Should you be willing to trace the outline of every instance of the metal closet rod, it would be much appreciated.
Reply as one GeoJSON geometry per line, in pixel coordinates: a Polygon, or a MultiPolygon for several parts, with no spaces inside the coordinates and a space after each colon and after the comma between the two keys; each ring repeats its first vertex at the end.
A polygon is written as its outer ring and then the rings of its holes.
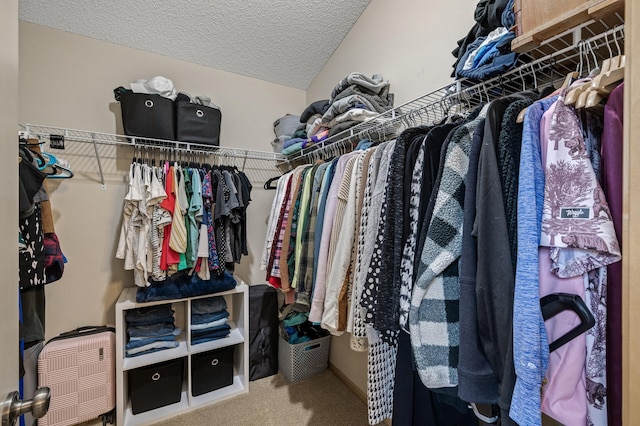
{"type": "Polygon", "coordinates": [[[433,123],[444,119],[454,105],[462,104],[472,108],[482,103],[526,89],[527,81],[532,82],[539,89],[563,80],[569,72],[576,70],[576,65],[585,57],[587,62],[595,57],[595,51],[624,40],[624,23],[611,28],[601,21],[599,22],[608,29],[596,34],[588,27],[597,21],[590,20],[575,28],[559,34],[547,40],[537,48],[532,50],[529,55],[537,53],[544,56],[525,63],[501,75],[479,83],[462,79],[415,98],[380,114],[372,119],[330,137],[308,149],[304,149],[297,156],[285,158],[281,165],[320,159],[347,152],[353,143],[365,138],[381,139],[385,136],[394,135],[405,128],[422,123],[433,123]],[[583,31],[591,33],[591,37],[584,39],[580,37],[583,31]],[[554,49],[551,53],[544,54],[544,49],[554,49]],[[551,43],[565,46],[558,48],[554,48],[551,43]],[[571,43],[565,40],[570,37],[571,43]]]}

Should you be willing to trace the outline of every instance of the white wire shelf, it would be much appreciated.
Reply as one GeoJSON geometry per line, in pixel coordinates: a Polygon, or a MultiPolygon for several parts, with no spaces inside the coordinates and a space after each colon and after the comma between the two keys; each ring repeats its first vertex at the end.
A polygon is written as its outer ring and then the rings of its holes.
{"type": "Polygon", "coordinates": [[[302,150],[298,153],[283,158],[278,167],[284,170],[300,164],[320,159],[325,159],[351,151],[361,139],[368,139],[375,142],[390,139],[406,128],[422,124],[431,125],[444,120],[456,105],[462,105],[468,110],[497,98],[532,88],[539,89],[564,81],[569,72],[578,71],[582,74],[588,73],[599,61],[624,52],[624,19],[618,12],[606,19],[592,19],[543,41],[536,47],[525,54],[521,54],[515,68],[501,75],[482,82],[476,82],[464,79],[458,80],[416,98],[382,113],[368,121],[363,122],[302,150]]]}
{"type": "Polygon", "coordinates": [[[151,158],[186,160],[197,158],[207,160],[211,158],[218,159],[213,163],[231,165],[241,168],[252,182],[263,182],[272,177],[278,170],[275,166],[285,158],[279,153],[238,148],[220,147],[196,143],[135,137],[130,136],[49,126],[28,123],[20,126],[22,136],[28,138],[37,138],[42,144],[48,144],[48,148],[55,148],[55,143],[60,137],[64,138],[67,154],[75,160],[82,161],[84,166],[92,162],[96,165],[102,189],[106,189],[105,180],[105,174],[111,173],[118,175],[116,161],[108,161],[106,171],[103,164],[103,159],[114,160],[118,147],[127,147],[133,149],[134,155],[144,159],[151,158]]]}
{"type": "Polygon", "coordinates": [[[35,136],[45,141],[49,141],[51,135],[62,136],[67,140],[90,143],[126,146],[179,151],[194,153],[199,153],[224,157],[255,159],[269,161],[281,161],[283,156],[279,153],[238,148],[222,147],[181,141],[145,138],[140,137],[105,133],[32,124],[24,124],[25,132],[30,135],[35,136]]]}

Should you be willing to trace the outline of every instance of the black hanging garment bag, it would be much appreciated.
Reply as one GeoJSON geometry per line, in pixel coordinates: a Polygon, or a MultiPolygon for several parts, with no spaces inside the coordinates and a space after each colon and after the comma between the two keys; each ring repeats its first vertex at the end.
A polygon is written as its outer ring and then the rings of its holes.
{"type": "Polygon", "coordinates": [[[271,286],[264,284],[249,286],[249,377],[251,381],[277,374],[278,370],[278,302],[277,291],[271,286]]]}

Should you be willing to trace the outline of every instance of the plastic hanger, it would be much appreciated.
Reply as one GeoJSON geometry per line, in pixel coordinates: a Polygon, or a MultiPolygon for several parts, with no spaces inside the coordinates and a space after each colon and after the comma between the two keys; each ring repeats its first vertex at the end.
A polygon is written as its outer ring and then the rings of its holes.
{"type": "MultiPolygon", "coordinates": [[[[575,103],[575,108],[578,109],[589,106],[594,107],[614,88],[616,83],[620,81],[624,78],[624,65],[626,61],[618,43],[617,37],[613,36],[618,50],[618,55],[612,58],[612,53],[607,36],[606,40],[610,55],[609,60],[605,60],[600,71],[577,96],[575,103]]],[[[591,48],[591,52],[595,59],[595,54],[591,48]]]]}
{"type": "MultiPolygon", "coordinates": [[[[568,73],[561,87],[557,89],[544,98],[549,98],[557,95],[569,87],[569,86],[580,74],[576,71],[568,73]]],[[[516,120],[517,123],[523,123],[527,111],[529,107],[527,107],[520,111],[516,120]]]]}
{"type": "Polygon", "coordinates": [[[273,190],[277,189],[277,186],[271,186],[272,183],[275,182],[277,183],[281,176],[279,176],[271,178],[265,182],[264,186],[263,186],[265,190],[273,190]]]}
{"type": "Polygon", "coordinates": [[[599,75],[592,83],[591,89],[587,92],[587,96],[584,107],[588,108],[592,108],[598,105],[602,100],[606,98],[611,91],[624,79],[625,70],[623,65],[623,67],[612,70],[604,74],[599,75]]]}
{"type": "Polygon", "coordinates": [[[606,98],[609,93],[624,79],[626,60],[626,56],[621,51],[621,50],[616,37],[615,41],[618,49],[618,55],[612,58],[610,62],[610,68],[596,76],[591,83],[585,102],[584,107],[591,108],[595,107],[600,104],[601,101],[606,98]]]}
{"type": "MultiPolygon", "coordinates": [[[[577,102],[580,95],[590,87],[591,81],[589,81],[576,86],[570,89],[565,96],[564,101],[565,105],[573,105],[577,102]]],[[[580,42],[579,47],[580,52],[579,75],[583,75],[583,55],[587,57],[588,75],[591,75],[590,61],[588,60],[588,54],[585,53],[585,42],[580,42]]]]}
{"type": "Polygon", "coordinates": [[[47,178],[60,179],[64,179],[71,178],[74,176],[73,172],[66,162],[59,160],[50,154],[45,153],[43,152],[44,155],[48,155],[50,158],[55,158],[55,162],[51,163],[48,163],[47,167],[43,170],[48,174],[47,178]]]}
{"type": "Polygon", "coordinates": [[[570,310],[577,314],[581,321],[580,324],[559,338],[549,344],[549,351],[552,352],[559,348],[581,334],[585,332],[594,326],[596,322],[592,314],[580,296],[573,294],[559,293],[555,293],[542,297],[540,301],[542,315],[544,320],[551,318],[566,310],[570,310]]]}

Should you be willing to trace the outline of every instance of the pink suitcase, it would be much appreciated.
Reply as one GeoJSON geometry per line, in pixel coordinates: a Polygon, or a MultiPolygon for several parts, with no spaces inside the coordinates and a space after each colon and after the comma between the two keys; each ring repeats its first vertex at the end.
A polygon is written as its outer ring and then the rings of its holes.
{"type": "Polygon", "coordinates": [[[48,413],[37,421],[39,426],[53,426],[72,425],[91,420],[103,415],[103,425],[107,422],[113,423],[113,414],[115,406],[115,331],[113,327],[102,326],[98,327],[83,327],[62,334],[52,339],[45,345],[38,358],[38,385],[50,387],[51,393],[51,401],[48,413]]]}

